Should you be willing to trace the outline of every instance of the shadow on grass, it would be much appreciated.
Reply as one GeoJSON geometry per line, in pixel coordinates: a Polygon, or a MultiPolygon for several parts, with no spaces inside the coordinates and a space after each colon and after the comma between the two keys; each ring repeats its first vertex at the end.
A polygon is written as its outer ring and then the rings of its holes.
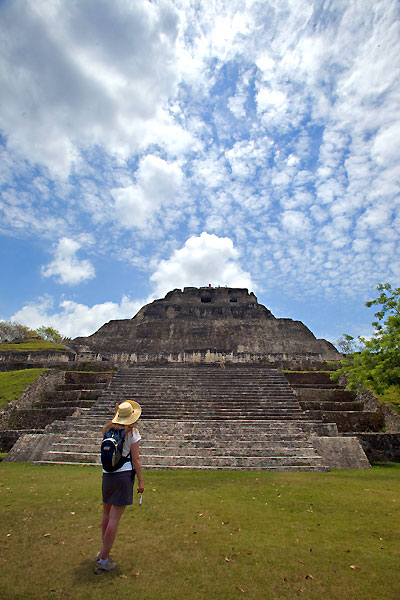
{"type": "Polygon", "coordinates": [[[400,463],[398,462],[383,462],[375,461],[371,463],[371,466],[376,467],[378,467],[390,469],[399,469],[400,467],[400,463]]]}
{"type": "Polygon", "coordinates": [[[94,582],[105,580],[108,582],[117,579],[121,576],[121,569],[117,566],[113,571],[107,572],[102,573],[98,575],[94,574],[94,571],[96,567],[96,560],[85,559],[79,564],[75,566],[74,573],[74,578],[76,583],[80,586],[93,586],[94,582]]]}

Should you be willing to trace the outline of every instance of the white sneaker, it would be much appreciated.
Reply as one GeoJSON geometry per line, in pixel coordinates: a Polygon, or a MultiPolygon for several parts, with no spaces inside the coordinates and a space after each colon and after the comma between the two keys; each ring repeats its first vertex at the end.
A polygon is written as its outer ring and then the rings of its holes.
{"type": "MultiPolygon", "coordinates": [[[[96,561],[99,561],[101,557],[101,551],[99,551],[96,556],[96,561]]],[[[108,557],[110,561],[111,560],[112,561],[110,554],[108,557]]]]}
{"type": "Polygon", "coordinates": [[[101,573],[110,571],[116,568],[117,567],[117,563],[113,562],[108,558],[104,564],[103,564],[99,561],[98,561],[94,574],[101,574],[101,573]]]}

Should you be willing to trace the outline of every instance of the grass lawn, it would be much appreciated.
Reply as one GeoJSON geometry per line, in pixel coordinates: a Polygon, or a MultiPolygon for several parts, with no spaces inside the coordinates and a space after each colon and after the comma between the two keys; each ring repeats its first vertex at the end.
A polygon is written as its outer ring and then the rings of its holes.
{"type": "Polygon", "coordinates": [[[20,343],[6,342],[0,343],[0,352],[5,351],[3,352],[15,351],[20,352],[48,350],[64,351],[68,349],[66,346],[59,344],[51,342],[46,341],[42,339],[29,339],[25,341],[20,343]]]}
{"type": "Polygon", "coordinates": [[[35,368],[31,369],[26,369],[14,371],[0,372],[0,410],[4,408],[10,401],[18,399],[26,388],[34,382],[46,369],[42,368],[35,368]]]}
{"type": "Polygon", "coordinates": [[[100,548],[100,472],[98,467],[43,467],[2,462],[0,466],[0,596],[14,600],[62,598],[89,600],[109,597],[154,600],[212,599],[223,600],[241,598],[266,600],[271,599],[400,600],[400,579],[398,573],[400,554],[400,464],[359,471],[334,471],[327,473],[280,473],[245,471],[149,471],[145,473],[146,490],[141,508],[136,502],[123,516],[112,556],[119,564],[115,571],[97,576],[93,574],[96,553],[100,548]]]}

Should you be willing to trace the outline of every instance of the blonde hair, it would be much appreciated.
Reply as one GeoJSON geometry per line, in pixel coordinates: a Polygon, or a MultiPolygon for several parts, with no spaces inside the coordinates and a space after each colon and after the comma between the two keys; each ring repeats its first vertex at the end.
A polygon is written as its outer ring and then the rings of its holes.
{"type": "Polygon", "coordinates": [[[136,422],[132,424],[128,425],[123,425],[115,423],[114,424],[111,420],[104,425],[104,426],[102,431],[103,435],[111,428],[119,429],[123,427],[125,428],[125,431],[129,432],[133,432],[134,429],[136,429],[138,433],[139,431],[136,426],[136,422]]]}

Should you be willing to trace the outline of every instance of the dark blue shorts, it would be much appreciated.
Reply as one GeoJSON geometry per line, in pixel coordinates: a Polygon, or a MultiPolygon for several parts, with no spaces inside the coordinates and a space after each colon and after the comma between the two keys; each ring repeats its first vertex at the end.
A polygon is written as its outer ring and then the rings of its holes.
{"type": "Polygon", "coordinates": [[[123,506],[132,505],[133,501],[133,487],[134,479],[132,476],[132,471],[122,471],[124,472],[112,473],[103,473],[102,484],[102,491],[103,503],[118,506],[123,506]]]}

